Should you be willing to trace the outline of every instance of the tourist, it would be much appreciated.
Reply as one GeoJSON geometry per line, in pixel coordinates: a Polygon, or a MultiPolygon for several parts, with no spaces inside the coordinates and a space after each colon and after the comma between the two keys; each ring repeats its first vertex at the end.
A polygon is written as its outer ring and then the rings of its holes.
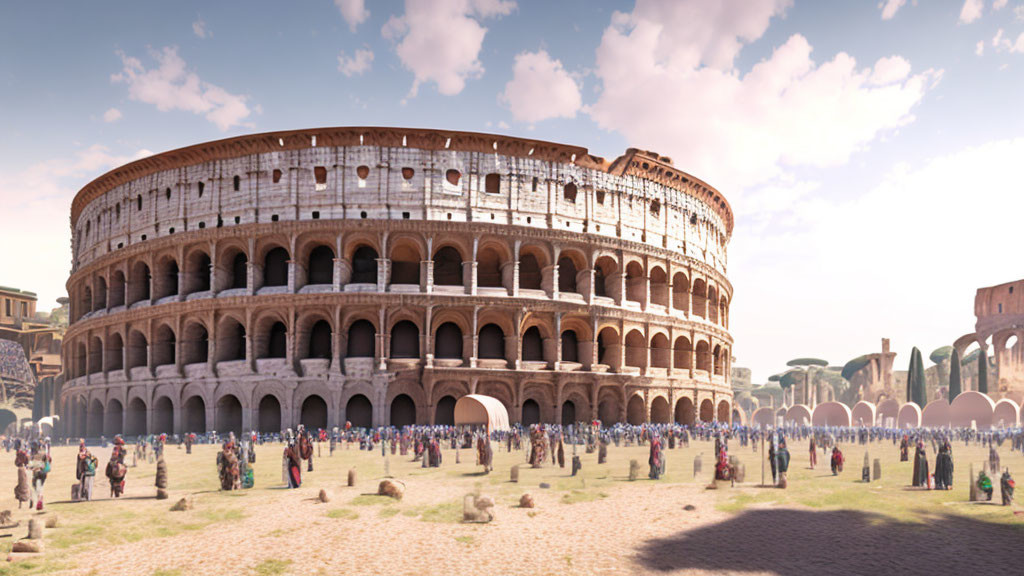
{"type": "Polygon", "coordinates": [[[991,479],[983,469],[979,474],[976,485],[979,491],[984,492],[986,501],[991,501],[993,493],[993,485],[991,479]]]}
{"type": "Polygon", "coordinates": [[[916,446],[915,452],[912,481],[913,487],[920,487],[929,488],[929,470],[924,441],[919,439],[916,446]]]}
{"type": "Polygon", "coordinates": [[[114,438],[114,447],[110,459],[106,468],[106,476],[110,482],[111,492],[111,497],[118,498],[124,492],[126,475],[128,470],[124,462],[125,458],[124,441],[119,435],[114,438]]]}
{"type": "Polygon", "coordinates": [[[809,446],[810,468],[814,469],[817,463],[817,456],[816,452],[817,448],[816,442],[813,434],[810,439],[809,446]]]}
{"type": "Polygon", "coordinates": [[[1012,504],[1014,491],[1015,487],[1015,483],[1007,467],[1004,471],[1001,477],[1001,490],[1002,506],[1009,506],[1012,504]]]}
{"type": "Polygon", "coordinates": [[[900,462],[908,461],[908,438],[905,434],[902,438],[900,445],[900,462]]]}
{"type": "Polygon", "coordinates": [[[221,490],[230,491],[239,487],[239,460],[235,453],[235,449],[233,441],[229,439],[223,446],[222,450],[217,456],[217,465],[221,486],[221,490]]]}
{"type": "Polygon", "coordinates": [[[32,453],[28,468],[32,470],[33,474],[32,483],[32,495],[30,501],[30,509],[34,503],[37,510],[43,510],[43,489],[49,472],[51,468],[51,459],[49,455],[49,444],[45,441],[41,444],[33,442],[32,447],[32,453]]]}
{"type": "Polygon", "coordinates": [[[14,490],[15,496],[18,501],[20,510],[23,502],[28,502],[30,498],[30,487],[27,466],[29,462],[28,454],[22,449],[19,446],[16,450],[15,465],[17,470],[18,478],[16,486],[14,490]]]}
{"type": "Polygon", "coordinates": [[[78,457],[76,469],[76,476],[80,482],[79,493],[79,499],[88,501],[92,499],[93,488],[96,471],[98,467],[98,459],[85,449],[84,439],[80,445],[80,451],[78,457]]]}
{"type": "Polygon", "coordinates": [[[659,480],[664,470],[665,462],[660,439],[656,436],[651,439],[649,454],[649,478],[655,480],[659,480]]]}
{"type": "Polygon", "coordinates": [[[288,488],[299,488],[301,485],[301,456],[297,447],[294,439],[290,438],[284,452],[284,462],[285,478],[288,488]]]}
{"type": "Polygon", "coordinates": [[[489,439],[486,434],[479,434],[477,437],[477,449],[478,461],[484,468],[484,474],[488,473],[493,470],[493,454],[489,439]]]}
{"type": "Polygon", "coordinates": [[[717,451],[716,457],[715,474],[715,480],[732,480],[732,471],[730,468],[728,458],[728,448],[727,443],[716,441],[717,451]]]}
{"type": "Polygon", "coordinates": [[[776,455],[778,462],[778,487],[785,489],[788,485],[788,468],[790,460],[790,455],[784,438],[780,438],[779,445],[776,455]]]}
{"type": "Polygon", "coordinates": [[[996,449],[994,445],[990,445],[989,450],[989,470],[994,474],[999,470],[1000,466],[1000,458],[996,449]]]}
{"type": "Polygon", "coordinates": [[[943,441],[936,456],[934,474],[934,486],[936,490],[951,490],[953,479],[953,464],[951,456],[951,444],[947,441],[943,441]]]}
{"type": "Polygon", "coordinates": [[[831,457],[831,471],[834,476],[842,472],[845,459],[843,454],[837,445],[833,447],[831,457]]]}

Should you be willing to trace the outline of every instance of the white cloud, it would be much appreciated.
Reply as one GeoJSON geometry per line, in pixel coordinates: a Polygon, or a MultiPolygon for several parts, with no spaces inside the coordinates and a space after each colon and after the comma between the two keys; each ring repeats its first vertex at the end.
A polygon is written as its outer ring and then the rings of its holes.
{"type": "Polygon", "coordinates": [[[1005,7],[1008,3],[1008,0],[995,0],[992,7],[994,11],[1000,10],[1005,7]]]}
{"type": "Polygon", "coordinates": [[[374,58],[374,53],[368,49],[359,49],[350,57],[346,56],[343,50],[338,56],[338,70],[343,74],[348,77],[362,74],[370,69],[374,58]]]}
{"type": "MultiPolygon", "coordinates": [[[[776,217],[765,225],[765,233],[739,226],[731,248],[730,278],[736,286],[757,286],[757,292],[735,300],[732,330],[738,342],[768,342],[763,346],[744,346],[737,364],[758,366],[762,379],[794,353],[819,355],[838,365],[857,355],[878,350],[880,337],[891,337],[902,365],[912,345],[930,351],[974,329],[973,305],[975,289],[1020,278],[1020,267],[1008,262],[1006,249],[980,249],[975,239],[983,239],[986,247],[1007,247],[1016,245],[1024,197],[1019,191],[1024,175],[1024,137],[985,143],[911,165],[897,165],[866,193],[843,195],[844,201],[828,201],[806,184],[795,182],[777,204],[789,204],[788,218],[776,217]],[[826,340],[819,337],[825,327],[843,327],[826,340]],[[826,295],[799,287],[825,287],[826,295]],[[947,273],[967,266],[971,274],[947,273]],[[801,297],[793,297],[793,290],[801,290],[801,297]]],[[[745,203],[733,205],[747,211],[758,211],[745,203]]],[[[767,212],[775,211],[778,206],[762,206],[767,212]]]]}
{"type": "Polygon", "coordinates": [[[589,115],[603,128],[621,132],[631,144],[672,156],[678,164],[728,193],[778,177],[790,166],[837,166],[885,132],[912,121],[911,111],[939,74],[928,72],[911,75],[909,62],[899,57],[881,58],[873,67],[859,68],[854,58],[843,52],[818,65],[811,58],[811,47],[805,37],[795,34],[745,74],[732,67],[743,41],[753,41],[765,33],[772,15],[780,15],[787,4],[776,0],[705,2],[687,0],[666,4],[639,0],[632,15],[615,14],[598,48],[595,74],[604,84],[595,103],[588,108],[589,115]],[[722,14],[743,14],[731,20],[722,14]]]}
{"type": "Polygon", "coordinates": [[[1004,37],[1004,30],[1000,28],[992,40],[992,45],[997,52],[1024,53],[1024,31],[1014,41],[1004,37]]]}
{"type": "Polygon", "coordinates": [[[405,14],[400,17],[392,16],[382,28],[382,37],[398,42],[396,52],[404,67],[415,75],[409,95],[414,97],[422,84],[434,82],[440,94],[455,95],[462,91],[467,79],[482,76],[484,69],[478,58],[487,29],[479,23],[479,19],[508,15],[517,5],[509,0],[437,0],[429,3],[419,0],[405,0],[405,14]]]}
{"type": "Polygon", "coordinates": [[[4,231],[8,237],[32,249],[0,251],[0,270],[5,270],[7,282],[39,294],[39,310],[47,310],[56,306],[56,298],[66,295],[63,289],[71,263],[69,219],[71,200],[82,185],[109,168],[150,155],[151,151],[141,150],[129,155],[116,155],[103,145],[94,145],[80,150],[71,157],[56,158],[31,165],[17,172],[0,172],[0,198],[4,199],[5,220],[4,231]]]}
{"type": "Polygon", "coordinates": [[[200,79],[196,73],[188,70],[185,62],[174,47],[166,47],[159,51],[151,51],[151,56],[157,61],[158,67],[147,69],[139,59],[118,52],[123,64],[122,71],[111,76],[112,82],[128,84],[130,99],[155,105],[159,111],[180,110],[201,114],[223,131],[241,124],[252,113],[246,103],[248,96],[233,94],[220,87],[200,79]]]}
{"type": "Polygon", "coordinates": [[[211,38],[213,37],[213,33],[207,29],[207,24],[201,17],[192,23],[192,30],[196,36],[202,39],[211,38]]]}
{"type": "Polygon", "coordinates": [[[1014,7],[1014,14],[1016,19],[1024,21],[1024,4],[1021,4],[1014,7]]]}
{"type": "Polygon", "coordinates": [[[882,14],[881,16],[882,20],[889,20],[893,18],[901,7],[905,5],[906,0],[886,0],[884,4],[880,2],[879,6],[882,10],[882,14]]]}
{"type": "Polygon", "coordinates": [[[959,18],[959,22],[965,24],[971,23],[981,17],[984,6],[984,0],[965,0],[964,4],[961,10],[959,18]]]}
{"type": "Polygon", "coordinates": [[[975,52],[977,56],[982,56],[984,51],[985,41],[981,40],[977,42],[975,52]]]}
{"type": "Polygon", "coordinates": [[[103,117],[104,121],[108,123],[114,122],[122,118],[123,114],[119,109],[115,108],[110,108],[104,113],[103,117]]]}
{"type": "Polygon", "coordinates": [[[536,52],[524,52],[516,55],[513,70],[513,79],[507,83],[501,99],[509,108],[516,120],[529,123],[534,123],[551,118],[573,118],[581,107],[582,101],[579,87],[576,82],[563,67],[561,61],[552,59],[546,51],[540,50],[536,52]]]}
{"type": "Polygon", "coordinates": [[[359,25],[366,21],[369,17],[370,13],[365,7],[365,0],[333,0],[339,10],[344,20],[349,24],[350,30],[354,33],[359,25]]]}

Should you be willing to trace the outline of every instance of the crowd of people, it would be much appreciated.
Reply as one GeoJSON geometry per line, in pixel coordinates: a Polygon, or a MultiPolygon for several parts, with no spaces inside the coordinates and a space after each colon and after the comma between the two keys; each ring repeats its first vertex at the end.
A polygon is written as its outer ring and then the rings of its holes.
{"type": "MultiPolygon", "coordinates": [[[[492,471],[495,446],[509,452],[526,450],[526,461],[534,468],[550,463],[565,468],[567,444],[572,450],[573,475],[582,467],[576,450],[598,454],[598,464],[606,461],[609,447],[648,446],[649,479],[658,480],[665,474],[667,455],[678,447],[688,447],[691,442],[714,442],[714,481],[735,481],[739,471],[728,451],[748,448],[766,450],[773,486],[787,487],[791,442],[807,442],[811,469],[817,465],[818,450],[828,457],[833,475],[842,474],[846,459],[840,446],[890,443],[904,462],[910,459],[910,446],[914,447],[911,485],[924,489],[948,490],[953,488],[954,444],[988,446],[990,455],[987,464],[973,481],[979,493],[990,500],[994,491],[992,476],[998,474],[1004,502],[1012,501],[1014,483],[1008,469],[1001,469],[997,448],[1007,444],[1010,450],[1024,451],[1024,429],[914,429],[830,427],[789,425],[768,429],[716,423],[700,423],[690,426],[676,424],[603,425],[598,421],[565,425],[516,425],[488,433],[480,427],[428,426],[361,428],[350,425],[313,431],[302,426],[277,433],[218,434],[150,435],[137,438],[131,449],[122,436],[100,439],[101,446],[114,445],[104,472],[110,486],[111,499],[123,495],[128,471],[140,461],[160,461],[166,443],[181,444],[189,454],[193,445],[221,443],[216,465],[222,491],[253,488],[256,445],[283,442],[282,483],[290,488],[301,487],[303,471],[314,471],[314,457],[326,446],[331,456],[341,446],[413,458],[426,467],[441,467],[444,448],[469,450],[485,473],[492,471]],[[934,454],[934,472],[929,470],[929,456],[934,454]]],[[[31,441],[4,437],[0,444],[8,452],[14,449],[18,478],[15,494],[20,506],[25,502],[42,510],[43,488],[51,467],[50,438],[31,441]]],[[[99,462],[82,439],[79,444],[73,499],[93,500],[94,484],[99,462]]],[[[699,455],[694,464],[695,477],[700,473],[699,455]]],[[[864,478],[869,479],[866,456],[864,478]]]]}

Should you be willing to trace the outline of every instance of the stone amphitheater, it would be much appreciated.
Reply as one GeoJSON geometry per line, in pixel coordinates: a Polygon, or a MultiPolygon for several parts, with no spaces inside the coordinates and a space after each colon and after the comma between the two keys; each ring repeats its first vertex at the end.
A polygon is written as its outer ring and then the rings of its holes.
{"type": "Polygon", "coordinates": [[[300,423],[316,427],[451,423],[456,398],[479,392],[501,399],[514,422],[569,422],[599,418],[604,422],[729,421],[742,415],[732,409],[729,309],[733,291],[725,272],[734,214],[722,194],[655,153],[632,149],[612,162],[592,155],[585,148],[495,135],[435,130],[348,127],[256,134],[200,144],[152,156],[112,170],[82,188],[72,203],[71,323],[63,347],[66,382],[58,397],[65,434],[76,436],[245,430],[277,431],[300,423]]]}

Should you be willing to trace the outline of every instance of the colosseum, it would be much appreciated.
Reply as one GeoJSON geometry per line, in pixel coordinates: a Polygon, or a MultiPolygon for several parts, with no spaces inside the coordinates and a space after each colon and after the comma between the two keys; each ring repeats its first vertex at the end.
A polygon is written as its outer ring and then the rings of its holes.
{"type": "Polygon", "coordinates": [[[733,290],[725,274],[734,214],[724,197],[711,186],[673,167],[670,158],[632,148],[610,163],[580,147],[494,135],[436,130],[349,127],[257,134],[200,144],[152,156],[112,170],[83,187],[72,203],[71,323],[62,348],[67,381],[59,396],[64,431],[72,436],[242,430],[276,431],[302,423],[310,427],[402,425],[452,422],[455,399],[470,392],[492,395],[504,403],[513,422],[568,422],[598,418],[605,422],[727,421],[740,417],[731,409],[729,309],[733,290]]]}

